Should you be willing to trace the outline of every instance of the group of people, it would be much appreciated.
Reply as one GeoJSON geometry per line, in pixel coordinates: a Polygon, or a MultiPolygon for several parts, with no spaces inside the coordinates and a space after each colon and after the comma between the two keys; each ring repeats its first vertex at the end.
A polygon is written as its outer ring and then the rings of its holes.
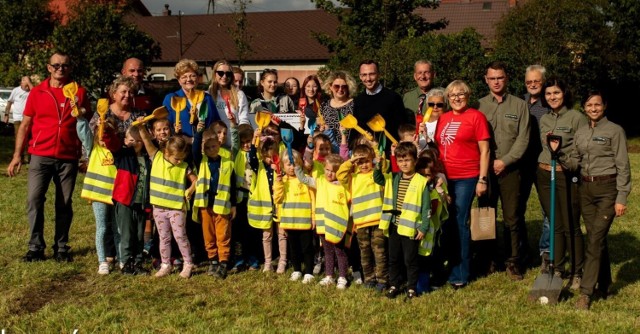
{"type": "Polygon", "coordinates": [[[324,276],[318,284],[345,289],[350,283],[363,284],[393,298],[404,291],[409,299],[447,283],[458,290],[475,277],[503,267],[511,279],[522,280],[528,251],[525,211],[531,187],[535,184],[543,207],[540,246],[543,272],[549,269],[549,233],[555,233],[555,268],[572,289],[580,289],[579,308],[589,308],[594,293],[606,294],[611,281],[606,236],[614,217],[623,215],[631,185],[625,131],[605,118],[606,100],[601,92],[586,93],[582,113],[572,109],[569,90],[561,78],[546,78],[544,66],[532,65],[525,72],[525,100],[507,93],[508,73],[505,63],[491,62],[484,76],[490,93],[478,101],[478,109],[471,107],[469,85],[457,79],[443,88],[433,88],[436,73],[431,62],[419,59],[413,68],[417,87],[402,96],[381,84],[377,62],[368,59],[360,64],[359,77],[366,90],[358,94],[356,80],[346,71],[332,71],[323,82],[313,74],[301,80],[285,80],[287,94],[278,94],[278,72],[267,68],[260,75],[259,96],[250,102],[238,85],[243,72],[222,59],[213,65],[214,78],[206,92],[198,89],[200,67],[188,58],[177,62],[174,73],[181,89],[167,95],[161,105],[168,111],[167,117],[155,118],[151,111],[160,104],[147,95],[151,91],[143,85],[144,65],[136,58],[126,59],[121,72],[109,88],[109,96],[93,111],[81,86],[73,99],[65,95],[62,88],[71,83],[69,55],[55,52],[47,66],[51,76],[31,90],[16,138],[15,154],[7,170],[11,176],[19,172],[25,139],[29,138],[28,218],[32,232],[25,261],[44,260],[43,209],[46,191],[52,179],[56,187],[56,225],[53,250],[57,261],[72,261],[67,239],[73,214],[71,199],[83,146],[90,159],[81,196],[91,202],[94,211],[99,274],[110,273],[108,238],[113,242],[119,269],[126,274],[148,274],[144,256],[153,242],[154,221],[159,264],[155,277],[169,276],[179,257],[182,277],[191,277],[196,262],[204,263],[209,275],[225,279],[229,271],[258,270],[283,274],[292,266],[291,281],[314,282],[318,258],[323,258],[324,276]],[[499,241],[472,242],[468,222],[475,198],[495,208],[500,199],[504,224],[503,255],[498,250],[499,241]],[[551,159],[557,159],[556,203],[550,203],[551,159]],[[546,137],[550,134],[562,136],[558,154],[552,156],[546,137]],[[549,231],[548,218],[552,204],[556,211],[554,231],[549,231]],[[581,212],[587,229],[586,247],[580,227],[581,212]],[[372,121],[381,118],[387,130],[383,134],[372,121]],[[298,122],[280,119],[283,114],[295,114],[298,122]],[[257,120],[266,114],[269,118],[268,126],[257,120]]]}

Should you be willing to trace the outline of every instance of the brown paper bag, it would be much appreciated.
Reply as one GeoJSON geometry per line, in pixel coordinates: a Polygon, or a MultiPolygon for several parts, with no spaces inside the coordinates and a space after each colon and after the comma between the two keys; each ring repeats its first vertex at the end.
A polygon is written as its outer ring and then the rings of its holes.
{"type": "Polygon", "coordinates": [[[495,217],[495,208],[487,206],[485,207],[481,207],[478,205],[471,208],[470,225],[471,239],[475,241],[480,240],[490,240],[496,238],[495,217]]]}

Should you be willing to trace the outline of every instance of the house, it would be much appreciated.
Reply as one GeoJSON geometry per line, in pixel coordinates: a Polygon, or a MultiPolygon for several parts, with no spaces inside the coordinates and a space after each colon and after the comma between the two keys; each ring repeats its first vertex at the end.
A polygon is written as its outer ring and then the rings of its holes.
{"type": "MultiPolygon", "coordinates": [[[[140,16],[151,16],[151,14],[141,0],[97,0],[96,2],[106,3],[110,3],[115,4],[119,6],[123,6],[129,4],[130,9],[128,13],[129,15],[140,16]]],[[[65,22],[66,24],[69,8],[71,7],[79,1],[77,0],[50,0],[49,7],[52,11],[61,15],[63,25],[65,22]]]]}

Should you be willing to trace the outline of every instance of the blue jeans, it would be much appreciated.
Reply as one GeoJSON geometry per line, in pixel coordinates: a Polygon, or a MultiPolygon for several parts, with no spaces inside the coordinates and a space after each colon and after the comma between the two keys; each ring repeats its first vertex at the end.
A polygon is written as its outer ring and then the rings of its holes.
{"type": "Polygon", "coordinates": [[[541,257],[544,253],[549,253],[550,245],[550,225],[549,220],[547,216],[543,210],[543,220],[542,233],[540,237],[539,244],[539,249],[541,257]]]}
{"type": "Polygon", "coordinates": [[[470,216],[470,211],[474,196],[478,177],[466,179],[448,180],[448,186],[450,194],[453,199],[453,207],[450,213],[450,217],[453,218],[452,224],[448,224],[451,231],[457,233],[459,245],[456,250],[459,251],[459,257],[455,256],[452,262],[453,266],[448,280],[450,284],[467,284],[470,276],[470,229],[468,223],[470,216]]]}

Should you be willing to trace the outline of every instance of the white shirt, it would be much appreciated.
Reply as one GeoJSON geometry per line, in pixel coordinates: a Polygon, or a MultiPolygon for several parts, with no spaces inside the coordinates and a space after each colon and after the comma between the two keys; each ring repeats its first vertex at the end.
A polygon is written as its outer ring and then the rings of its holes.
{"type": "MultiPolygon", "coordinates": [[[[230,105],[231,111],[236,119],[237,124],[251,124],[249,120],[249,104],[246,96],[242,90],[238,90],[238,104],[239,104],[237,109],[230,105]]],[[[220,119],[227,125],[228,130],[225,146],[230,147],[231,143],[230,126],[230,122],[227,116],[227,106],[225,101],[222,97],[220,90],[219,90],[215,99],[215,103],[218,114],[220,119]]]]}
{"type": "Polygon", "coordinates": [[[20,85],[12,90],[8,102],[11,102],[12,104],[13,121],[22,121],[23,117],[23,114],[28,96],[30,91],[24,91],[20,85]]]}

